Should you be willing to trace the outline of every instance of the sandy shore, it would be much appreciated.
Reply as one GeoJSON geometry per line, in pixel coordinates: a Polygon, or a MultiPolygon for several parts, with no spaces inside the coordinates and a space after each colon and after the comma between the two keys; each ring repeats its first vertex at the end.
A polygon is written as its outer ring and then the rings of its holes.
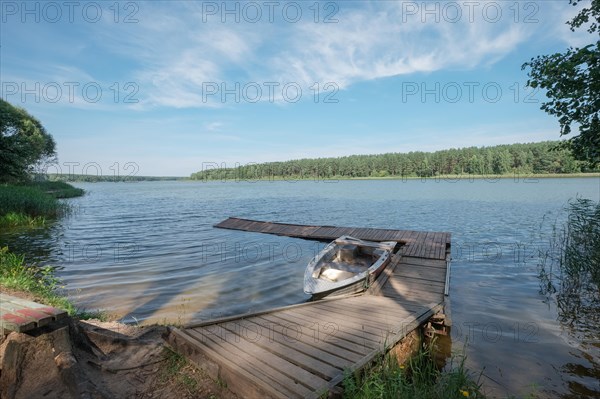
{"type": "MultiPolygon", "coordinates": [[[[11,333],[0,338],[0,397],[9,399],[42,397],[47,398],[211,398],[237,398],[230,391],[211,379],[166,346],[163,337],[167,332],[166,326],[137,327],[114,322],[104,322],[96,320],[81,321],[70,319],[63,323],[38,329],[31,333],[11,333]]],[[[12,291],[9,294],[32,299],[31,295],[12,291]]]]}

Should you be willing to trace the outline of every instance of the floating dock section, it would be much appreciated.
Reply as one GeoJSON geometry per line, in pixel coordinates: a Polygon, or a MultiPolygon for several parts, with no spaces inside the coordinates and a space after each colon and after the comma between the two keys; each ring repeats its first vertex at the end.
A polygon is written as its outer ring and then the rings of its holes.
{"type": "Polygon", "coordinates": [[[303,398],[318,398],[343,381],[344,373],[362,368],[384,351],[393,346],[437,313],[442,312],[447,302],[450,271],[450,233],[345,227],[296,225],[229,218],[214,227],[280,235],[314,240],[331,241],[340,236],[345,235],[372,241],[397,241],[400,245],[389,265],[375,283],[364,294],[327,299],[193,324],[180,329],[172,328],[167,339],[171,346],[207,372],[212,378],[223,380],[232,391],[244,397],[303,398]]]}

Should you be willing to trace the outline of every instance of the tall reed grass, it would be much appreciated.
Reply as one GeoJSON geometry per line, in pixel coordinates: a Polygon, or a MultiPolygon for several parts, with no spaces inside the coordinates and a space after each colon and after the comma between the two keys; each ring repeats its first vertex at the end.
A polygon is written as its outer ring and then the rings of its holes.
{"type": "Polygon", "coordinates": [[[574,330],[600,339],[600,279],[600,203],[587,199],[578,198],[569,202],[566,208],[567,218],[564,223],[554,223],[547,247],[540,249],[538,269],[540,282],[540,292],[550,300],[555,300],[558,309],[559,320],[574,330]]]}
{"type": "Polygon", "coordinates": [[[0,227],[28,226],[35,226],[44,225],[48,219],[53,219],[67,212],[69,208],[68,205],[58,200],[60,198],[68,198],[83,195],[83,190],[74,187],[64,182],[45,182],[30,182],[19,185],[0,185],[0,227]]]}
{"type": "Polygon", "coordinates": [[[445,370],[440,370],[433,359],[431,345],[428,349],[423,349],[404,365],[400,365],[396,359],[388,355],[382,355],[373,366],[359,374],[346,373],[343,385],[345,398],[360,399],[413,399],[417,398],[446,399],[485,398],[478,379],[469,372],[465,366],[465,356],[454,357],[445,370]]]}

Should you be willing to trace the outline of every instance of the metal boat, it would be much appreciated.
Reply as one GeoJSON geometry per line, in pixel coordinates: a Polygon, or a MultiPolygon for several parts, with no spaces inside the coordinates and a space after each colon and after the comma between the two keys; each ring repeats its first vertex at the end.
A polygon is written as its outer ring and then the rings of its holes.
{"type": "Polygon", "coordinates": [[[355,293],[363,291],[372,284],[381,272],[388,264],[394,249],[397,243],[392,241],[384,242],[375,242],[362,240],[348,236],[341,236],[329,244],[307,264],[304,277],[304,292],[311,295],[313,299],[319,299],[324,297],[355,293]]]}

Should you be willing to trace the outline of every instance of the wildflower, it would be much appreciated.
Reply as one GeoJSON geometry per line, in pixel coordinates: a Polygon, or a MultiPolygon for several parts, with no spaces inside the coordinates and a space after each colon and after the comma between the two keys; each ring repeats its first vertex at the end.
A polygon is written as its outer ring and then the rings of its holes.
{"type": "Polygon", "coordinates": [[[466,390],[461,390],[463,389],[459,390],[461,394],[465,397],[469,397],[469,392],[466,390]]]}

